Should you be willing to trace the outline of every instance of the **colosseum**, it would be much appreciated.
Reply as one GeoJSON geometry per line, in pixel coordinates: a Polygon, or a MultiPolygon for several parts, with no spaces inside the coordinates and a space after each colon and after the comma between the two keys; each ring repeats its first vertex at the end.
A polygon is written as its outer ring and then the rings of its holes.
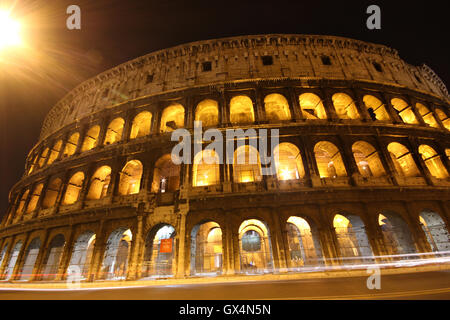
{"type": "MultiPolygon", "coordinates": [[[[325,267],[396,261],[413,256],[425,259],[445,255],[450,249],[450,178],[450,97],[444,83],[427,65],[412,66],[401,59],[397,51],[386,46],[333,36],[275,34],[233,37],[189,43],[145,55],[106,71],[82,83],[60,100],[47,115],[38,141],[27,156],[24,175],[10,190],[8,209],[0,225],[0,281],[61,281],[67,279],[70,270],[77,270],[83,281],[200,277],[247,274],[290,273],[325,267]],[[264,158],[252,144],[254,136],[244,136],[242,144],[234,149],[234,159],[245,159],[239,162],[221,163],[213,151],[204,149],[191,156],[192,163],[176,164],[171,158],[172,149],[178,142],[171,139],[175,128],[194,132],[194,121],[202,121],[203,129],[278,129],[275,166],[269,168],[264,158]],[[256,163],[247,161],[251,156],[259,158],[256,163]],[[261,174],[266,168],[271,174],[261,174]]],[[[204,140],[203,149],[212,142],[204,140]]],[[[238,146],[237,138],[230,142],[238,146]]]]}

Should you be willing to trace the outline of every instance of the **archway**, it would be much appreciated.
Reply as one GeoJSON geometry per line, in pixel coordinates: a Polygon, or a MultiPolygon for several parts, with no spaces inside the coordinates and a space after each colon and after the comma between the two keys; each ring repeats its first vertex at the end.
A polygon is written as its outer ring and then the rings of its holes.
{"type": "Polygon", "coordinates": [[[122,137],[123,129],[125,121],[121,118],[117,118],[113,120],[112,120],[108,126],[105,135],[104,145],[109,145],[121,141],[122,137]]]}
{"type": "Polygon", "coordinates": [[[95,125],[89,129],[85,136],[82,147],[81,148],[81,152],[84,152],[92,149],[97,146],[99,134],[100,132],[100,127],[99,125],[95,125]]]}
{"type": "Polygon", "coordinates": [[[88,193],[87,192],[86,198],[90,200],[101,199],[105,197],[107,193],[111,177],[111,167],[107,166],[99,167],[91,178],[91,181],[88,193]]]}
{"type": "Polygon", "coordinates": [[[147,111],[142,111],[138,115],[137,114],[133,120],[132,126],[130,134],[130,139],[135,139],[137,138],[146,136],[150,134],[151,128],[151,124],[152,116],[151,112],[147,111]]]}
{"type": "Polygon", "coordinates": [[[63,205],[67,205],[75,203],[78,199],[80,193],[83,186],[84,178],[85,178],[84,173],[80,171],[80,172],[75,173],[70,179],[68,183],[67,187],[63,201],[63,205]]]}
{"type": "Polygon", "coordinates": [[[304,93],[299,96],[299,102],[302,113],[304,118],[309,119],[315,120],[320,119],[327,119],[327,117],[323,103],[320,97],[315,94],[311,93],[304,93]]]}
{"type": "Polygon", "coordinates": [[[234,153],[233,170],[233,181],[235,182],[242,183],[260,181],[262,180],[262,172],[260,160],[259,153],[254,147],[249,145],[248,145],[238,147],[234,153]]]}
{"type": "Polygon", "coordinates": [[[403,122],[407,124],[419,124],[419,123],[412,109],[408,104],[407,102],[401,99],[397,98],[392,98],[391,103],[393,107],[403,122]]]}
{"type": "Polygon", "coordinates": [[[54,178],[49,184],[44,198],[42,204],[43,208],[50,208],[54,206],[58,197],[62,183],[61,179],[57,178],[54,178]]]}
{"type": "Polygon", "coordinates": [[[171,132],[179,128],[184,127],[184,122],[185,112],[184,107],[180,104],[174,104],[165,108],[163,112],[161,117],[160,132],[162,133],[167,132],[171,132]]]}
{"type": "Polygon", "coordinates": [[[141,180],[143,169],[142,163],[138,160],[131,160],[126,164],[120,173],[120,179],[118,189],[118,195],[126,195],[135,194],[139,193],[140,189],[141,180]]]}
{"type": "Polygon", "coordinates": [[[71,271],[74,270],[79,271],[79,275],[82,280],[88,278],[93,252],[95,244],[96,235],[90,231],[86,231],[78,237],[74,245],[69,265],[67,270],[71,271]]]}
{"type": "Polygon", "coordinates": [[[128,258],[130,251],[132,236],[131,230],[124,227],[121,227],[112,232],[109,237],[106,244],[101,271],[100,278],[108,280],[122,280],[126,279],[128,267],[128,258]]]}
{"type": "Polygon", "coordinates": [[[38,254],[40,249],[41,243],[40,239],[36,236],[31,242],[26,250],[24,263],[21,269],[22,269],[20,273],[20,279],[23,280],[30,280],[33,276],[33,271],[38,254]]]}
{"type": "Polygon", "coordinates": [[[264,102],[266,116],[266,120],[270,122],[276,122],[286,120],[291,120],[291,113],[289,107],[288,101],[284,96],[280,94],[274,93],[275,94],[270,94],[265,97],[264,102]]]}
{"type": "Polygon", "coordinates": [[[379,215],[378,222],[382,231],[386,250],[389,255],[408,254],[416,252],[416,248],[413,240],[408,226],[401,216],[395,213],[384,213],[379,215]]]}
{"type": "Polygon", "coordinates": [[[401,144],[396,142],[391,142],[387,148],[394,165],[396,171],[399,175],[407,177],[413,177],[420,176],[419,168],[418,169],[410,151],[405,146],[401,144]]]}
{"type": "Polygon", "coordinates": [[[158,159],[155,164],[154,172],[153,173],[152,192],[162,192],[160,193],[169,192],[174,192],[178,190],[180,185],[180,170],[181,166],[173,163],[170,154],[166,154],[158,159]]]}
{"type": "Polygon", "coordinates": [[[199,121],[202,123],[202,127],[207,127],[216,126],[219,122],[219,118],[218,105],[217,101],[209,99],[205,99],[198,104],[195,111],[195,121],[199,121]]]}
{"type": "Polygon", "coordinates": [[[428,242],[433,252],[446,251],[450,251],[450,235],[444,222],[440,215],[435,212],[431,211],[425,211],[420,214],[419,219],[420,224],[426,236],[428,242]]]}
{"type": "Polygon", "coordinates": [[[305,174],[301,155],[300,151],[294,144],[290,143],[280,143],[274,150],[276,170],[278,180],[290,180],[303,178],[305,174]]]}
{"type": "Polygon", "coordinates": [[[355,103],[352,98],[348,95],[344,93],[337,93],[332,96],[333,105],[334,105],[336,112],[336,113],[340,119],[359,119],[360,117],[355,103]]]}
{"type": "Polygon", "coordinates": [[[416,103],[416,107],[419,113],[423,119],[425,123],[429,125],[430,127],[439,128],[439,126],[432,112],[424,105],[420,103],[416,103]]]}
{"type": "Polygon", "coordinates": [[[352,150],[355,161],[358,167],[359,173],[364,177],[378,177],[383,176],[386,174],[378,153],[374,147],[370,144],[364,141],[356,141],[352,146],[352,150]]]}
{"type": "Polygon", "coordinates": [[[219,157],[214,150],[204,150],[199,152],[195,155],[192,169],[193,173],[192,180],[192,186],[200,186],[215,185],[220,183],[220,164],[219,157]]]}
{"type": "Polygon", "coordinates": [[[418,149],[419,153],[421,156],[431,175],[438,179],[445,179],[449,177],[447,170],[442,162],[440,155],[431,147],[427,145],[420,145],[418,149]]]}
{"type": "Polygon", "coordinates": [[[385,121],[389,121],[390,117],[382,101],[375,97],[371,95],[366,95],[363,97],[363,101],[369,113],[373,120],[385,121]]]}
{"type": "Polygon", "coordinates": [[[338,177],[347,176],[347,173],[341,156],[338,148],[333,144],[327,141],[321,141],[316,144],[314,148],[315,159],[318,168],[319,174],[321,178],[334,178],[338,177]]]}
{"type": "Polygon", "coordinates": [[[236,96],[231,99],[230,104],[230,121],[233,125],[240,124],[244,124],[253,123],[255,120],[254,110],[252,100],[248,96],[240,95],[241,96],[236,96]]]}
{"type": "Polygon", "coordinates": [[[80,134],[77,132],[76,132],[72,134],[66,143],[64,149],[63,153],[63,157],[68,157],[72,156],[75,152],[77,147],[80,134]]]}
{"type": "Polygon", "coordinates": [[[4,274],[5,280],[9,280],[13,275],[14,268],[15,266],[22,247],[22,242],[20,239],[14,246],[10,254],[9,260],[5,269],[4,274]]]}
{"type": "Polygon", "coordinates": [[[175,258],[176,246],[175,240],[176,232],[174,227],[167,224],[155,226],[149,233],[146,238],[145,245],[144,258],[142,270],[142,277],[169,277],[174,275],[176,268],[175,258]]]}
{"type": "Polygon", "coordinates": [[[49,247],[43,262],[42,280],[54,280],[58,276],[58,272],[65,244],[65,237],[61,234],[59,234],[54,237],[50,243],[49,247]]]}
{"type": "Polygon", "coordinates": [[[191,274],[195,275],[206,274],[220,274],[222,271],[223,258],[222,241],[222,231],[218,223],[210,221],[194,226],[191,232],[191,257],[190,261],[191,270],[191,274]]]}

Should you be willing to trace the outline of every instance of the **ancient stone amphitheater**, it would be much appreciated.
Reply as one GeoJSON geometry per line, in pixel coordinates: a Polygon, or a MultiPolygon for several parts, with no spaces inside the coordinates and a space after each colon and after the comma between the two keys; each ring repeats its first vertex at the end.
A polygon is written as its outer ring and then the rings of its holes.
{"type": "Polygon", "coordinates": [[[0,225],[0,280],[54,281],[63,280],[71,273],[78,273],[83,281],[203,276],[239,274],[298,272],[327,266],[354,265],[406,259],[412,254],[429,253],[418,257],[430,258],[449,250],[450,200],[450,109],[447,89],[438,76],[426,65],[418,67],[407,64],[393,48],[350,39],[328,36],[275,34],[226,38],[190,43],[148,54],[106,71],[80,84],[53,107],[45,119],[39,140],[28,154],[23,177],[12,188],[9,197],[10,205],[0,225]],[[194,120],[202,121],[203,128],[279,129],[279,144],[273,151],[279,158],[270,175],[260,174],[267,165],[261,158],[256,164],[245,160],[260,153],[250,143],[251,137],[244,138],[244,145],[235,148],[234,159],[244,159],[244,163],[224,164],[201,160],[218,158],[214,152],[200,151],[192,156],[192,164],[174,164],[170,155],[175,142],[171,138],[172,131],[183,127],[193,132],[194,120]]]}

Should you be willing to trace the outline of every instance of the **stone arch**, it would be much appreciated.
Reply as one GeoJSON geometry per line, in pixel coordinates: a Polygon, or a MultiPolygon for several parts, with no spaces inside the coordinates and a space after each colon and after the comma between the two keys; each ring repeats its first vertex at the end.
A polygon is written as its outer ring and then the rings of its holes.
{"type": "Polygon", "coordinates": [[[151,130],[152,113],[148,111],[142,111],[134,117],[132,124],[130,135],[130,139],[135,139],[137,138],[146,136],[150,134],[151,130]]]}
{"type": "Polygon", "coordinates": [[[372,95],[366,95],[363,97],[363,101],[373,121],[374,120],[385,121],[389,121],[390,119],[389,113],[388,113],[384,104],[381,100],[376,97],[372,95]]]}
{"type": "Polygon", "coordinates": [[[444,221],[441,216],[437,213],[433,211],[429,210],[425,210],[420,213],[419,217],[419,221],[420,225],[426,236],[428,242],[433,252],[450,251],[450,235],[446,225],[444,221]]]}
{"type": "Polygon", "coordinates": [[[29,191],[31,189],[27,188],[23,193],[19,203],[17,207],[16,212],[17,215],[23,212],[25,205],[25,203],[28,197],[29,191]]]}
{"type": "Polygon", "coordinates": [[[418,149],[419,153],[421,156],[431,175],[438,179],[445,179],[449,177],[448,172],[443,163],[440,156],[431,146],[427,145],[420,145],[418,149]]]}
{"type": "MultiPolygon", "coordinates": [[[[3,246],[3,247],[0,253],[0,270],[2,266],[6,255],[7,249],[8,249],[9,243],[5,243],[3,246]]],[[[1,278],[1,274],[0,276],[1,278]]]]}
{"type": "Polygon", "coordinates": [[[108,145],[116,143],[120,141],[121,141],[123,132],[124,124],[125,122],[123,118],[119,117],[111,121],[107,128],[105,135],[104,144],[104,145],[108,145]]]}
{"type": "Polygon", "coordinates": [[[108,190],[111,177],[111,167],[107,166],[102,166],[97,169],[91,178],[89,190],[86,197],[87,199],[91,200],[104,198],[106,195],[108,190]]]}
{"type": "Polygon", "coordinates": [[[384,243],[386,248],[388,255],[408,254],[416,252],[416,248],[409,228],[407,224],[399,214],[392,212],[383,212],[378,215],[378,224],[379,224],[383,234],[384,243]]]}
{"type": "Polygon", "coordinates": [[[83,144],[81,148],[81,152],[84,152],[92,149],[97,146],[100,130],[100,126],[98,125],[94,125],[89,129],[84,138],[83,144]]]}
{"type": "Polygon", "coordinates": [[[184,107],[180,104],[176,103],[169,106],[164,109],[161,117],[160,132],[164,133],[165,132],[171,132],[179,128],[183,128],[184,126],[185,111],[184,107]]]}
{"type": "Polygon", "coordinates": [[[89,230],[82,233],[77,239],[74,244],[68,268],[68,273],[74,271],[78,272],[81,280],[87,279],[89,275],[89,271],[93,255],[94,248],[96,239],[96,234],[89,230]]]}
{"type": "Polygon", "coordinates": [[[41,245],[41,241],[39,237],[35,237],[30,243],[27,248],[25,252],[24,263],[19,273],[20,275],[20,280],[30,280],[34,276],[33,272],[35,265],[39,252],[41,245]]]}
{"type": "Polygon", "coordinates": [[[323,256],[318,231],[315,224],[310,224],[305,218],[298,216],[290,216],[286,222],[287,242],[290,256],[291,268],[300,268],[306,266],[320,265],[323,264],[323,256]]]}
{"type": "Polygon", "coordinates": [[[109,280],[125,280],[127,275],[128,267],[128,258],[130,253],[132,237],[131,230],[125,227],[119,227],[110,234],[107,241],[100,273],[99,278],[109,280]]]}
{"type": "Polygon", "coordinates": [[[173,162],[170,154],[165,154],[158,159],[155,164],[153,175],[152,192],[162,192],[160,193],[169,192],[173,192],[179,190],[180,182],[180,172],[181,166],[174,163],[173,162]]]}
{"type": "Polygon", "coordinates": [[[52,280],[56,279],[59,274],[58,273],[59,268],[64,249],[65,243],[65,239],[62,234],[58,234],[54,236],[49,245],[47,250],[46,255],[43,261],[42,274],[42,280],[52,280]]]}
{"type": "Polygon", "coordinates": [[[338,148],[332,143],[328,141],[321,141],[315,144],[314,151],[316,163],[319,171],[320,178],[333,178],[347,176],[347,173],[340,153],[338,148]]]}
{"type": "Polygon", "coordinates": [[[258,150],[252,146],[248,145],[238,147],[234,153],[233,168],[233,181],[240,183],[260,181],[262,180],[262,172],[260,158],[258,150]]]}
{"type": "Polygon", "coordinates": [[[240,269],[242,273],[252,274],[257,273],[265,273],[273,271],[273,263],[272,246],[270,236],[269,229],[266,223],[257,219],[247,219],[240,224],[239,231],[240,269]]]}
{"type": "Polygon", "coordinates": [[[288,102],[286,98],[282,95],[277,93],[267,95],[264,99],[264,104],[266,116],[266,120],[270,122],[276,122],[286,120],[291,120],[291,114],[288,102]]]}
{"type": "Polygon", "coordinates": [[[220,183],[220,162],[219,157],[215,151],[207,149],[199,152],[195,155],[193,164],[192,169],[193,173],[192,178],[192,186],[200,186],[215,185],[220,183]]]}
{"type": "Polygon", "coordinates": [[[386,175],[386,173],[377,151],[372,145],[367,142],[363,141],[356,141],[352,146],[352,152],[360,174],[364,177],[372,177],[370,176],[378,177],[386,175]]]}
{"type": "Polygon", "coordinates": [[[49,165],[53,163],[58,157],[61,150],[63,141],[62,140],[58,140],[53,146],[50,151],[49,160],[48,158],[47,164],[49,165]]]}
{"type": "Polygon", "coordinates": [[[126,195],[135,194],[139,193],[140,189],[141,180],[143,171],[143,167],[142,163],[138,160],[131,160],[126,164],[120,173],[120,178],[118,188],[118,195],[126,195]]]}
{"type": "Polygon", "coordinates": [[[398,98],[394,98],[390,101],[394,109],[397,113],[403,122],[407,124],[419,124],[419,123],[411,107],[412,106],[409,106],[407,102],[402,99],[398,98]]]}
{"type": "Polygon", "coordinates": [[[176,243],[175,239],[176,235],[176,230],[171,224],[162,223],[153,227],[148,233],[145,241],[144,256],[142,267],[142,277],[170,277],[174,275],[176,271],[176,243]]]}
{"type": "Polygon", "coordinates": [[[43,189],[43,183],[38,183],[34,188],[27,206],[26,213],[30,213],[34,211],[36,208],[43,189]]]}
{"type": "Polygon", "coordinates": [[[317,95],[313,93],[304,93],[299,96],[299,102],[302,113],[304,118],[313,120],[322,119],[327,119],[327,115],[323,103],[322,99],[317,95]]]}
{"type": "Polygon", "coordinates": [[[63,157],[68,157],[72,156],[75,152],[77,148],[80,135],[78,132],[74,132],[67,141],[63,152],[63,157]]]}
{"type": "Polygon", "coordinates": [[[430,126],[430,127],[439,128],[439,125],[436,120],[433,114],[426,106],[421,103],[416,103],[416,107],[420,115],[426,124],[430,126]]]}
{"type": "Polygon", "coordinates": [[[447,130],[450,130],[450,117],[448,117],[446,113],[442,110],[438,108],[435,109],[436,114],[440,120],[441,122],[447,130]]]}
{"type": "Polygon", "coordinates": [[[222,230],[219,224],[213,221],[203,221],[192,228],[190,236],[191,240],[190,252],[191,256],[190,261],[190,269],[192,275],[221,274],[223,266],[223,245],[222,230]]]}
{"type": "Polygon", "coordinates": [[[40,168],[43,167],[47,159],[49,151],[49,149],[47,146],[42,152],[39,159],[38,164],[40,168]]]}
{"type": "Polygon", "coordinates": [[[195,111],[195,121],[201,121],[203,127],[209,127],[218,125],[219,121],[219,112],[218,105],[217,101],[210,99],[205,99],[198,104],[195,111]]]}
{"type": "Polygon", "coordinates": [[[398,174],[407,177],[413,177],[420,176],[420,172],[416,165],[416,164],[409,149],[405,147],[405,146],[401,144],[396,142],[391,142],[387,148],[394,164],[395,169],[398,174]]]}
{"type": "Polygon", "coordinates": [[[333,104],[336,111],[337,116],[341,119],[360,119],[360,116],[357,109],[356,105],[354,101],[348,94],[344,93],[335,93],[332,97],[333,104]]]}
{"type": "Polygon", "coordinates": [[[84,172],[80,171],[73,174],[68,183],[64,197],[63,201],[63,205],[67,205],[75,203],[79,198],[80,193],[82,189],[85,177],[84,172]]]}
{"type": "Polygon", "coordinates": [[[49,184],[46,191],[45,196],[43,200],[42,205],[44,209],[54,207],[54,206],[56,202],[61,188],[62,182],[63,181],[59,178],[54,178],[49,184]]]}
{"type": "Polygon", "coordinates": [[[305,172],[300,151],[297,146],[291,143],[284,142],[276,146],[274,150],[276,171],[278,180],[286,180],[299,179],[304,177],[305,172]]]}
{"type": "Polygon", "coordinates": [[[247,96],[243,95],[233,97],[230,101],[230,121],[233,125],[240,124],[246,124],[255,122],[255,117],[253,104],[251,99],[247,96]]]}
{"type": "Polygon", "coordinates": [[[18,240],[15,244],[11,252],[3,275],[5,280],[9,280],[13,276],[13,272],[15,267],[23,244],[22,240],[18,240]]]}

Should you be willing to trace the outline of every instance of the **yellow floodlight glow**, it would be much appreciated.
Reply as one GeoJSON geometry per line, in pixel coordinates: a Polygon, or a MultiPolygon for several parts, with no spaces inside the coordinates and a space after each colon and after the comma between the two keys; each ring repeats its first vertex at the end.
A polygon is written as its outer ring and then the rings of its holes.
{"type": "Polygon", "coordinates": [[[20,24],[16,21],[11,18],[8,11],[0,10],[0,51],[4,48],[13,46],[17,46],[21,44],[20,29],[20,24]]]}

